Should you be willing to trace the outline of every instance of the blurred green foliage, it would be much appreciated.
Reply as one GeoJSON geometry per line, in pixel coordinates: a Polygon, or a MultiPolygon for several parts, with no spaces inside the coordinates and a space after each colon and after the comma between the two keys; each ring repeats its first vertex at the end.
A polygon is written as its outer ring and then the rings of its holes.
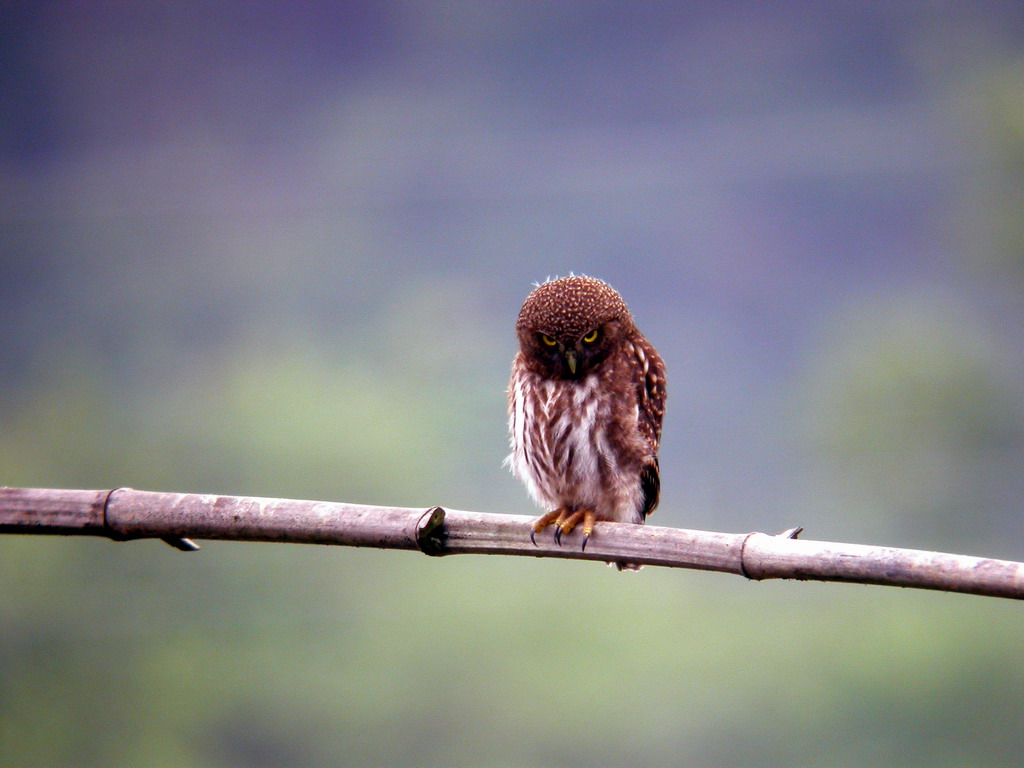
{"type": "MultiPolygon", "coordinates": [[[[595,564],[488,558],[429,559],[407,553],[213,541],[188,556],[159,543],[9,537],[0,542],[0,763],[7,765],[412,766],[678,764],[1010,766],[1024,747],[1020,727],[1019,607],[1015,603],[958,596],[833,585],[743,583],[733,577],[654,569],[623,575],[595,564]]],[[[132,400],[87,368],[46,377],[50,385],[28,388],[0,424],[0,467],[10,484],[101,487],[126,482],[145,488],[215,490],[415,503],[425,477],[443,484],[473,453],[457,456],[452,446],[473,442],[459,407],[502,409],[500,390],[464,388],[458,398],[435,397],[423,378],[411,389],[351,356],[329,356],[293,345],[268,358],[239,353],[132,400]]],[[[893,311],[907,322],[854,323],[818,382],[822,438],[878,503],[900,487],[892,478],[910,467],[905,506],[925,503],[929,478],[913,477],[918,445],[960,452],[999,438],[1006,421],[981,355],[950,351],[948,337],[914,315],[913,302],[896,302],[893,311]],[[872,329],[881,327],[915,353],[895,356],[872,329]],[[878,363],[864,365],[863,344],[878,363]]],[[[500,419],[480,440],[502,440],[500,419]]]]}
{"type": "MultiPolygon", "coordinates": [[[[1024,397],[1021,350],[1024,285],[1024,78],[1012,4],[779,6],[775,16],[713,4],[622,11],[630,4],[405,5],[401,14],[336,3],[340,21],[313,4],[247,17],[237,6],[155,4],[93,11],[88,4],[6,7],[0,133],[0,305],[0,483],[13,486],[151,489],[529,512],[525,493],[500,466],[506,450],[504,388],[513,349],[512,317],[531,280],[577,268],[633,286],[627,298],[671,365],[658,525],[806,525],[811,536],[1024,559],[1024,397]]],[[[1020,604],[1007,601],[860,586],[744,582],[738,577],[650,568],[628,575],[594,564],[494,557],[430,558],[403,552],[212,542],[187,555],[156,542],[0,537],[0,766],[183,766],[733,766],[1018,766],[1024,750],[1020,604]]]]}
{"type": "MultiPolygon", "coordinates": [[[[850,308],[823,341],[805,392],[810,411],[805,422],[820,473],[819,486],[831,489],[839,514],[874,523],[876,537],[896,537],[919,548],[986,549],[989,553],[1007,533],[1021,531],[1020,510],[1014,506],[1024,493],[1024,476],[1013,468],[1024,466],[1024,409],[1015,372],[979,321],[958,301],[931,291],[917,294],[895,294],[850,308]]],[[[1005,555],[1013,558],[1012,546],[1005,555]]]]}
{"type": "Polygon", "coordinates": [[[975,94],[969,105],[973,112],[981,116],[980,144],[983,170],[971,194],[973,233],[984,246],[978,255],[985,261],[1004,270],[1004,276],[1019,290],[1024,283],[1024,188],[1020,181],[1024,176],[1024,94],[1020,86],[1024,73],[1024,60],[1018,57],[1008,57],[996,66],[984,69],[974,84],[975,94]]]}
{"type": "Polygon", "coordinates": [[[1012,603],[841,586],[741,584],[726,577],[650,570],[631,580],[601,567],[494,559],[429,561],[404,554],[263,545],[208,544],[201,556],[186,558],[157,543],[21,541],[8,546],[0,576],[17,597],[4,599],[1,741],[6,765],[419,765],[750,764],[1008,765],[1020,752],[1017,693],[1024,681],[1018,659],[1018,607],[1012,603]]]}

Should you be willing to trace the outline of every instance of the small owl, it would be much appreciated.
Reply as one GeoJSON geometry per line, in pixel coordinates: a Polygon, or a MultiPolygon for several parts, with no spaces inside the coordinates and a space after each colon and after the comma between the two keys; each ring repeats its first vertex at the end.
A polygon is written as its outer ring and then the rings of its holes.
{"type": "MultiPolygon", "coordinates": [[[[582,524],[584,550],[597,520],[642,524],[658,503],[660,484],[658,453],[665,402],[666,369],[657,351],[638,330],[622,297],[606,283],[585,276],[570,276],[540,284],[525,300],[515,326],[520,348],[513,362],[509,393],[509,423],[512,451],[506,462],[546,513],[535,522],[530,539],[552,524],[556,542],[582,524]]],[[[620,570],[639,566],[617,563],[620,570]]]]}

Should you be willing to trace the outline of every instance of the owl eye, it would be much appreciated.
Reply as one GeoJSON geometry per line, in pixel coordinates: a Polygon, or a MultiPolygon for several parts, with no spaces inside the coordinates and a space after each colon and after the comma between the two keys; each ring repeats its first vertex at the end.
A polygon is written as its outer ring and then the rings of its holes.
{"type": "Polygon", "coordinates": [[[592,344],[597,341],[599,334],[599,329],[595,329],[582,337],[582,342],[585,344],[592,344]]]}
{"type": "Polygon", "coordinates": [[[558,343],[554,339],[544,334],[540,334],[540,338],[545,345],[551,347],[555,346],[558,343]]]}

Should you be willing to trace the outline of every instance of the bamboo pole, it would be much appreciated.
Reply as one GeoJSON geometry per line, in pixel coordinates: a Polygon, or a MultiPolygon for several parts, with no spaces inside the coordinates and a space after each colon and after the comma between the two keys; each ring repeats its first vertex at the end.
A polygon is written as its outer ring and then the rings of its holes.
{"type": "Polygon", "coordinates": [[[775,536],[759,533],[738,534],[599,522],[584,551],[578,533],[563,537],[560,545],[550,536],[538,536],[535,545],[529,540],[533,517],[430,508],[379,507],[320,501],[139,491],[125,488],[104,491],[0,488],[0,533],[92,535],[121,540],[158,537],[183,550],[197,549],[190,538],[302,543],[417,550],[429,555],[472,554],[509,555],[623,562],[734,573],[755,580],[774,578],[847,582],[931,589],[1024,600],[1024,563],[927,551],[795,539],[797,529],[775,536]]]}

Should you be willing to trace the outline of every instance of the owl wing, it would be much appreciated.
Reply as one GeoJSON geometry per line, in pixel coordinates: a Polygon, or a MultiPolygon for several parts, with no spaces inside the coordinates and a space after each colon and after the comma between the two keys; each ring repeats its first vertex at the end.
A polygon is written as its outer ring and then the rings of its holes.
{"type": "Polygon", "coordinates": [[[666,378],[664,362],[655,349],[645,338],[641,337],[636,343],[641,375],[638,382],[639,427],[651,447],[652,458],[641,468],[641,485],[643,496],[643,514],[645,518],[653,512],[659,502],[660,490],[660,472],[657,453],[661,435],[666,395],[666,378]]]}
{"type": "Polygon", "coordinates": [[[660,473],[658,460],[655,456],[653,461],[644,465],[641,470],[641,487],[643,495],[643,503],[642,514],[644,519],[651,514],[658,505],[660,494],[660,473]]]}

